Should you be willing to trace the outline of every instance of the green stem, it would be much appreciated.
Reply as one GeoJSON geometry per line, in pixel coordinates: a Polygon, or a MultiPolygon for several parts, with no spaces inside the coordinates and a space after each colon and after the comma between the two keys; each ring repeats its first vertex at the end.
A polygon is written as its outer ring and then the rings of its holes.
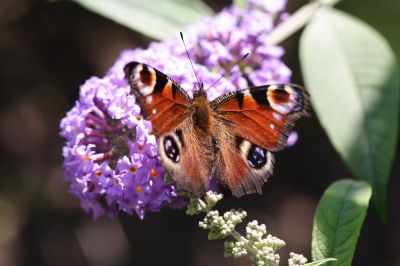
{"type": "Polygon", "coordinates": [[[326,6],[332,6],[342,0],[320,0],[315,2],[310,3],[304,6],[294,13],[291,16],[288,20],[278,25],[269,35],[272,44],[276,45],[280,43],[297,31],[307,24],[318,11],[326,6]]]}

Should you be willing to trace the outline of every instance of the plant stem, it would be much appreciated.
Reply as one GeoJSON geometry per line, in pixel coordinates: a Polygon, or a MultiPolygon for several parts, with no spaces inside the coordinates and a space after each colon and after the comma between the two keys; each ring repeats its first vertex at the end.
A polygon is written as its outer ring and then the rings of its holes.
{"type": "Polygon", "coordinates": [[[272,44],[276,45],[280,43],[297,31],[307,24],[318,11],[326,6],[332,6],[341,0],[318,0],[320,1],[313,2],[305,5],[295,12],[291,16],[288,20],[278,25],[269,35],[272,44]]]}

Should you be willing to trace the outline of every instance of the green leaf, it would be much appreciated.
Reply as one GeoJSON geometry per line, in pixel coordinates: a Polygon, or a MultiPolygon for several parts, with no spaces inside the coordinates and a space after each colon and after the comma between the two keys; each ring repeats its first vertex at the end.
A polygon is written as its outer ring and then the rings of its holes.
{"type": "Polygon", "coordinates": [[[246,8],[248,4],[248,0],[233,0],[233,4],[242,9],[245,9],[246,8]]]}
{"type": "Polygon", "coordinates": [[[88,9],[112,20],[125,26],[155,39],[159,40],[171,37],[179,31],[182,31],[183,26],[195,23],[205,16],[214,16],[213,12],[206,4],[199,0],[145,0],[147,1],[139,0],[74,0],[88,9]]]}
{"type": "Polygon", "coordinates": [[[331,8],[324,8],[307,26],[301,37],[300,46],[300,58],[306,87],[310,93],[314,109],[331,142],[349,168],[358,179],[368,181],[374,189],[373,201],[382,219],[386,221],[386,190],[391,167],[394,158],[398,131],[399,114],[399,74],[395,57],[386,40],[376,31],[361,21],[347,14],[331,8]]]}
{"type": "Polygon", "coordinates": [[[334,183],[326,190],[317,207],[316,214],[314,220],[314,224],[312,240],[312,258],[314,262],[325,258],[335,258],[338,260],[329,264],[332,265],[350,265],[353,258],[355,248],[366,213],[372,192],[371,188],[367,182],[351,180],[341,180],[334,183]]]}

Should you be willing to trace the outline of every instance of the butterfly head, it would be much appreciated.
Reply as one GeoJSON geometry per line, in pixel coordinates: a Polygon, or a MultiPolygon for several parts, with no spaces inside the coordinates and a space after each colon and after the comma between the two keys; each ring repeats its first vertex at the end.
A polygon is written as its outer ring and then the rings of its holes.
{"type": "Polygon", "coordinates": [[[195,87],[195,88],[193,92],[193,97],[194,99],[198,98],[202,98],[207,99],[207,94],[205,89],[204,88],[204,84],[202,83],[198,83],[199,85],[195,87]]]}

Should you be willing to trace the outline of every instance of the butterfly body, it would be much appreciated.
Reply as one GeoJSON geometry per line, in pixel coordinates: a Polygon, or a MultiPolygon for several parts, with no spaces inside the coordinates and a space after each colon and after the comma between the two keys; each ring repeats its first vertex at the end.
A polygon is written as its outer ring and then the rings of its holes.
{"type": "Polygon", "coordinates": [[[308,115],[309,97],[304,89],[296,85],[275,85],[256,87],[227,93],[208,103],[207,94],[201,85],[193,94],[193,99],[175,82],[163,73],[147,65],[135,62],[131,62],[124,67],[126,77],[138,102],[142,109],[143,116],[152,122],[153,132],[158,138],[158,149],[163,166],[172,177],[176,180],[178,189],[183,189],[191,192],[196,195],[203,195],[207,190],[209,176],[213,177],[218,183],[224,194],[239,197],[246,194],[262,193],[262,186],[273,172],[274,158],[272,153],[280,150],[286,146],[286,140],[295,121],[302,116],[308,115]]]}

